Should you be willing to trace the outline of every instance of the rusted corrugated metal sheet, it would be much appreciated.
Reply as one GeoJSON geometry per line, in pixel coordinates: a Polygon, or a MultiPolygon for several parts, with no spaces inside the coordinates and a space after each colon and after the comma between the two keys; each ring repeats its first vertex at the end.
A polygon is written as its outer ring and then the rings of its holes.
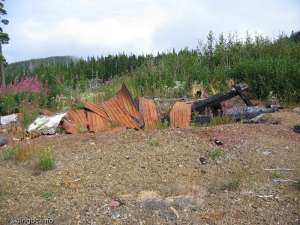
{"type": "Polygon", "coordinates": [[[109,120],[109,118],[107,114],[102,106],[98,105],[85,101],[82,100],[81,102],[83,103],[85,108],[97,114],[103,118],[104,119],[109,120]]]}
{"type": "Polygon", "coordinates": [[[111,128],[111,124],[109,120],[105,119],[101,116],[93,112],[87,111],[87,116],[88,128],[90,132],[97,132],[106,130],[110,128],[111,128]]]}
{"type": "Polygon", "coordinates": [[[117,99],[116,99],[105,102],[103,102],[102,105],[109,116],[113,126],[120,126],[128,128],[139,129],[140,127],[139,123],[132,117],[129,114],[124,108],[122,104],[120,106],[120,104],[117,99]]]}
{"type": "Polygon", "coordinates": [[[102,103],[102,106],[109,117],[114,126],[120,126],[128,128],[139,129],[144,125],[142,118],[135,106],[131,96],[128,90],[125,85],[123,85],[120,91],[114,97],[107,101],[102,103]]]}
{"type": "Polygon", "coordinates": [[[145,97],[140,97],[139,100],[139,110],[143,118],[146,130],[147,129],[154,129],[157,127],[159,119],[157,111],[156,106],[153,100],[144,98],[145,97]]]}
{"type": "Polygon", "coordinates": [[[62,127],[66,132],[70,134],[74,134],[79,133],[79,132],[78,128],[77,128],[75,123],[72,122],[65,119],[64,120],[62,124],[62,127]]]}
{"type": "Polygon", "coordinates": [[[188,128],[190,124],[191,120],[191,112],[192,112],[190,103],[182,102],[176,102],[173,107],[170,113],[170,124],[172,128],[188,128]]]}
{"type": "Polygon", "coordinates": [[[125,85],[123,83],[122,87],[117,93],[115,97],[121,105],[122,104],[128,113],[133,117],[138,120],[141,124],[143,123],[141,115],[136,107],[134,103],[131,95],[129,91],[125,85]]]}
{"type": "Polygon", "coordinates": [[[82,131],[85,129],[87,129],[87,126],[88,124],[85,110],[77,109],[72,109],[68,110],[66,117],[63,123],[63,128],[69,133],[77,133],[82,131]]]}

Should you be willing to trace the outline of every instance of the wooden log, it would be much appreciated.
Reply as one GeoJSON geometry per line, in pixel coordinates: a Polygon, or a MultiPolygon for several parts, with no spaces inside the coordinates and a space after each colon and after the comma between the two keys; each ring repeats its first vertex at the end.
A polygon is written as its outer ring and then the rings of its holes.
{"type": "MultiPolygon", "coordinates": [[[[244,91],[248,89],[248,86],[243,84],[239,84],[235,86],[230,90],[225,92],[221,92],[206,99],[199,100],[195,101],[192,105],[192,111],[196,111],[200,112],[204,110],[207,107],[211,107],[216,106],[222,102],[230,99],[238,95],[239,95],[244,91]]],[[[242,98],[245,102],[247,104],[252,104],[248,98],[248,101],[245,97],[245,100],[242,98]]]]}
{"type": "Polygon", "coordinates": [[[240,87],[241,86],[236,86],[236,91],[237,93],[241,98],[247,106],[254,106],[252,102],[251,103],[250,98],[242,93],[243,92],[240,87]]]}

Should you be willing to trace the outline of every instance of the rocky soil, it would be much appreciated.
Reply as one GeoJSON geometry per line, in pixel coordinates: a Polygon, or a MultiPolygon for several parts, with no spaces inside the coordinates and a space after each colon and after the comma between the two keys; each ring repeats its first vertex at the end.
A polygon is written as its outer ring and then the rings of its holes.
{"type": "Polygon", "coordinates": [[[300,192],[295,183],[300,180],[300,134],[293,132],[293,125],[300,123],[300,115],[295,112],[279,112],[271,115],[280,123],[248,124],[237,123],[205,128],[175,129],[165,129],[145,131],[121,130],[114,132],[91,134],[44,136],[27,141],[29,146],[47,146],[54,150],[56,167],[52,170],[44,172],[37,171],[31,160],[20,161],[12,160],[0,160],[0,224],[9,224],[11,219],[26,218],[51,218],[56,225],[79,224],[136,224],[140,225],[167,224],[189,225],[208,224],[260,224],[269,225],[300,224],[300,192]]]}

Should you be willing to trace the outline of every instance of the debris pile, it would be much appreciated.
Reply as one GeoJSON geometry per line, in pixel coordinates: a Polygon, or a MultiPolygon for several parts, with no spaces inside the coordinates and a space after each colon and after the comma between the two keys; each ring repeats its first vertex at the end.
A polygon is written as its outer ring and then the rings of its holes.
{"type": "MultiPolygon", "coordinates": [[[[31,124],[27,130],[29,133],[36,132],[43,134],[52,134],[56,133],[57,128],[63,128],[68,134],[73,134],[85,132],[99,132],[113,129],[114,128],[126,128],[138,130],[143,129],[155,129],[160,121],[169,121],[170,128],[188,128],[192,120],[197,122],[201,121],[199,116],[205,116],[205,120],[209,119],[210,115],[206,112],[210,111],[214,115],[226,115],[232,117],[235,121],[242,118],[249,119],[264,113],[273,112],[277,110],[273,108],[269,109],[260,107],[254,107],[250,100],[242,93],[248,88],[247,85],[240,84],[233,87],[228,91],[219,93],[215,95],[202,99],[191,100],[187,99],[178,99],[173,102],[167,113],[162,113],[157,104],[155,99],[151,99],[143,97],[133,99],[127,87],[123,84],[121,89],[117,92],[115,96],[108,100],[99,104],[96,104],[82,100],[80,100],[83,106],[79,109],[72,108],[65,112],[57,114],[44,110],[40,116],[31,124]],[[239,96],[246,105],[245,107],[225,109],[223,102],[236,96],[239,96]]],[[[16,114],[0,118],[0,123],[5,124],[16,121],[16,114]]]]}
{"type": "Polygon", "coordinates": [[[107,130],[116,127],[122,127],[134,129],[138,130],[141,129],[156,129],[160,119],[154,100],[143,97],[139,97],[136,102],[133,99],[129,91],[124,84],[119,92],[111,99],[100,104],[99,105],[84,101],[80,101],[84,104],[84,110],[81,110],[81,116],[76,116],[83,118],[79,121],[76,121],[76,118],[69,119],[70,116],[72,118],[72,109],[67,112],[67,116],[63,123],[63,128],[69,133],[78,133],[78,128],[85,128],[91,132],[97,132],[107,130]],[[82,122],[84,117],[84,112],[87,120],[86,124],[82,122]]]}

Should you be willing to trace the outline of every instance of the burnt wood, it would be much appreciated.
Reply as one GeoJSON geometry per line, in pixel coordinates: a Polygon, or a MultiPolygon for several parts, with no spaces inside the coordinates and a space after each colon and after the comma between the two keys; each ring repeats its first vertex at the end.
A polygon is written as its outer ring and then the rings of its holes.
{"type": "Polygon", "coordinates": [[[239,85],[235,85],[231,90],[225,92],[221,92],[215,95],[211,96],[206,99],[199,100],[195,101],[192,105],[192,111],[202,112],[205,108],[209,107],[213,107],[218,105],[222,102],[230,99],[238,95],[242,98],[242,99],[247,105],[251,106],[252,104],[248,97],[244,96],[242,92],[248,89],[248,86],[243,84],[237,84],[239,85]]]}

